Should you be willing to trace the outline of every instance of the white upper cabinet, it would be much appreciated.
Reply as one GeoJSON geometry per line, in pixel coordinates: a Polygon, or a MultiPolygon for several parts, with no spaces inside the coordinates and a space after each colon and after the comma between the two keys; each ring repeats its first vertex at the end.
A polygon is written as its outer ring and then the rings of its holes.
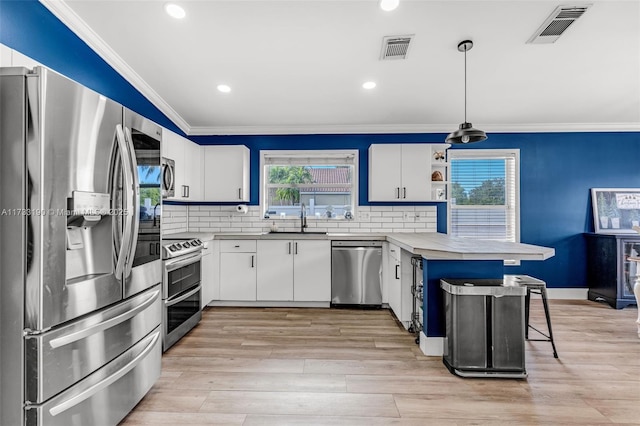
{"type": "Polygon", "coordinates": [[[204,163],[203,167],[204,181],[204,197],[206,201],[229,202],[245,202],[249,201],[250,195],[250,189],[249,185],[250,177],[249,173],[250,153],[249,149],[243,145],[217,145],[215,146],[203,146],[204,154],[204,163]]]}
{"type": "Polygon", "coordinates": [[[202,169],[203,165],[202,146],[187,140],[185,147],[185,164],[184,171],[185,181],[187,188],[187,194],[186,199],[193,201],[200,201],[204,199],[203,182],[202,169]]]}
{"type": "MultiPolygon", "coordinates": [[[[431,186],[432,172],[433,144],[372,144],[369,149],[369,201],[389,201],[414,202],[435,201],[431,186]]],[[[444,144],[436,146],[447,147],[444,144]]]]}
{"type": "Polygon", "coordinates": [[[201,152],[202,148],[201,146],[167,129],[163,129],[162,152],[163,157],[171,159],[175,161],[175,195],[168,200],[185,201],[203,201],[202,166],[203,160],[201,152]]]}

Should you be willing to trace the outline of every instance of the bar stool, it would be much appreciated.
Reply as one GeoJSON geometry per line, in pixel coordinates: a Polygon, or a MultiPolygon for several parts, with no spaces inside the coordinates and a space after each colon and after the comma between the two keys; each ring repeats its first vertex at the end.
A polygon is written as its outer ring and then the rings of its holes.
{"type": "Polygon", "coordinates": [[[504,275],[504,285],[517,285],[526,287],[527,291],[525,298],[525,339],[532,341],[547,341],[551,343],[554,357],[558,358],[552,331],[551,321],[549,311],[547,299],[546,284],[545,282],[536,278],[526,275],[504,275]],[[542,299],[548,330],[548,335],[529,324],[530,303],[531,293],[540,295],[542,299]],[[529,339],[529,327],[545,338],[543,339],[529,339]]]}

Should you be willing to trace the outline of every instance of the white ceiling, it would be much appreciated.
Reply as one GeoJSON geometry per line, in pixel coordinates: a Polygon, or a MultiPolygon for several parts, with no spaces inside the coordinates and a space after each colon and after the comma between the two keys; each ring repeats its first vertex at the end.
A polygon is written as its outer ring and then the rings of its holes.
{"type": "Polygon", "coordinates": [[[188,134],[367,133],[406,132],[451,132],[464,120],[464,56],[456,46],[463,39],[474,40],[474,48],[467,53],[468,75],[468,121],[486,131],[640,131],[640,0],[598,1],[553,44],[526,44],[528,39],[558,5],[586,4],[539,0],[521,1],[460,1],[402,0],[398,10],[383,13],[375,0],[297,0],[287,1],[265,0],[181,0],[188,16],[178,21],[165,14],[163,1],[40,0],[188,134]],[[379,57],[383,36],[416,34],[406,60],[380,61],[379,57]],[[215,89],[220,82],[232,86],[232,92],[224,95],[215,89]],[[377,88],[367,91],[360,86],[367,80],[377,81],[377,88]]]}

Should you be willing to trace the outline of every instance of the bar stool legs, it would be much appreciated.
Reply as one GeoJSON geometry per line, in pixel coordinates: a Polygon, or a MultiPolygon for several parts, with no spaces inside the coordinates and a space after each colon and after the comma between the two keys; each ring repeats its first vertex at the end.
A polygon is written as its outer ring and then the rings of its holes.
{"type": "Polygon", "coordinates": [[[526,325],[525,332],[525,339],[532,341],[548,341],[551,343],[554,357],[558,359],[558,356],[554,341],[550,317],[548,305],[546,287],[544,286],[537,286],[533,288],[525,283],[521,284],[527,287],[527,294],[525,297],[525,321],[526,325]],[[547,324],[548,334],[546,334],[533,326],[529,322],[530,300],[532,293],[541,295],[543,305],[547,324]],[[544,337],[544,339],[530,339],[528,331],[530,327],[532,329],[544,337]]]}
{"type": "Polygon", "coordinates": [[[532,341],[547,341],[551,343],[554,357],[558,359],[558,356],[554,341],[548,304],[547,298],[546,285],[544,281],[524,275],[505,275],[505,280],[527,288],[527,292],[525,296],[525,339],[532,341]],[[530,324],[530,302],[532,293],[537,294],[541,296],[547,325],[548,335],[531,325],[530,324]],[[545,338],[543,339],[535,339],[529,338],[529,329],[531,328],[539,334],[545,338]]]}

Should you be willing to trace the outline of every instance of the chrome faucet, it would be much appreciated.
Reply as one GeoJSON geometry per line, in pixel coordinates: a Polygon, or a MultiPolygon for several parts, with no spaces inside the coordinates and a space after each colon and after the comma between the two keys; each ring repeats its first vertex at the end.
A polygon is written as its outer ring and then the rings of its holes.
{"type": "Polygon", "coordinates": [[[301,210],[300,214],[301,222],[301,228],[300,232],[304,233],[304,228],[308,227],[307,226],[306,207],[304,203],[301,203],[301,210]]]}
{"type": "Polygon", "coordinates": [[[160,225],[159,220],[157,220],[157,216],[156,211],[157,207],[161,206],[160,205],[160,203],[158,203],[154,206],[153,213],[153,227],[157,226],[156,225],[156,224],[160,225]]]}

